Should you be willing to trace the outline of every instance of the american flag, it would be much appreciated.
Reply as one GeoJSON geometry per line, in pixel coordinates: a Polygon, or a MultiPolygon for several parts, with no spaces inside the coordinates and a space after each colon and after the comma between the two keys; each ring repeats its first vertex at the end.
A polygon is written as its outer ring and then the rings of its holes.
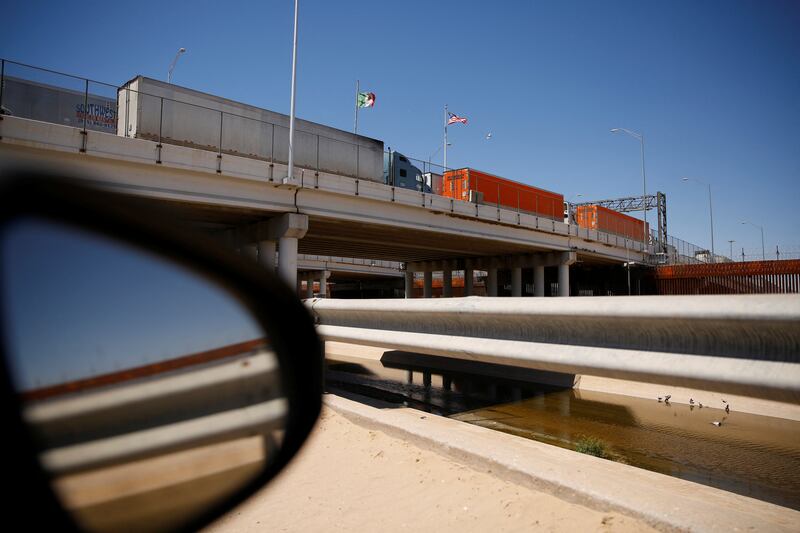
{"type": "Polygon", "coordinates": [[[456,123],[460,123],[467,124],[467,118],[465,117],[460,117],[457,115],[451,112],[448,113],[449,117],[446,125],[450,125],[456,123]]]}

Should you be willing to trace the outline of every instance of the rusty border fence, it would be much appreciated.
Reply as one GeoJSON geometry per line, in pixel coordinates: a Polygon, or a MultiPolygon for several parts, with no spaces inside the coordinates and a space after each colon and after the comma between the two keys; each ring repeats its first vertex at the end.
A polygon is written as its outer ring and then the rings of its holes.
{"type": "Polygon", "coordinates": [[[711,264],[671,265],[657,267],[654,274],[657,294],[666,295],[721,294],[756,294],[773,293],[777,294],[800,293],[800,260],[783,260],[781,261],[763,261],[731,262],[711,264]]]}

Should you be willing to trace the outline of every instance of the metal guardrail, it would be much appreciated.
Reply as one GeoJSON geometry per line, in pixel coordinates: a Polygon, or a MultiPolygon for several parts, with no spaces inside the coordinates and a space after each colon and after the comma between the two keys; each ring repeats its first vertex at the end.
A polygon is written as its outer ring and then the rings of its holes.
{"type": "Polygon", "coordinates": [[[288,407],[281,391],[278,363],[272,352],[260,351],[249,356],[209,367],[203,366],[142,380],[102,388],[95,391],[68,394],[26,404],[23,414],[32,431],[46,448],[39,457],[49,473],[63,474],[111,465],[199,446],[282,429],[288,407]]]}
{"type": "Polygon", "coordinates": [[[573,374],[583,374],[693,388],[792,402],[800,402],[800,297],[792,295],[739,295],[729,296],[614,297],[541,299],[525,298],[476,298],[385,300],[310,300],[306,302],[318,322],[318,333],[327,340],[384,347],[444,357],[573,374]]]}

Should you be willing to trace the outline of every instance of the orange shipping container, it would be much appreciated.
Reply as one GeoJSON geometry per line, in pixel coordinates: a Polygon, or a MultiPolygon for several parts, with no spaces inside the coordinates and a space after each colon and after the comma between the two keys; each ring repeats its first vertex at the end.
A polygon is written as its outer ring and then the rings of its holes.
{"type": "Polygon", "coordinates": [[[470,201],[470,190],[482,194],[482,204],[503,206],[507,208],[559,220],[563,219],[563,195],[516,182],[507,179],[468,168],[446,171],[443,177],[443,196],[466,201],[470,201]]]}
{"type": "MultiPolygon", "coordinates": [[[[582,227],[620,235],[640,242],[645,234],[645,225],[644,221],[598,205],[577,206],[575,216],[577,224],[582,227]]],[[[649,235],[649,223],[646,231],[649,235]]]]}

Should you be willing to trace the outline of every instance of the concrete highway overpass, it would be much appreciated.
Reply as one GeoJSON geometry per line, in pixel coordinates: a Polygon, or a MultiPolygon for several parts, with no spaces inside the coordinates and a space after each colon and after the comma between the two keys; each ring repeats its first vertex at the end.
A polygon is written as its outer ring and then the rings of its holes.
{"type": "Polygon", "coordinates": [[[488,294],[497,294],[497,269],[511,270],[512,294],[518,294],[524,267],[533,269],[537,289],[544,285],[543,268],[558,267],[559,295],[567,295],[570,265],[577,261],[590,265],[618,265],[627,261],[641,262],[647,254],[642,242],[492,205],[477,204],[395,187],[362,179],[298,168],[294,179],[289,181],[285,164],[184,146],[180,146],[92,131],[5,115],[0,122],[0,168],[5,171],[18,165],[48,167],[118,192],[155,199],[170,206],[189,224],[222,238],[271,267],[277,264],[278,273],[290,284],[298,283],[298,254],[403,262],[407,264],[406,287],[413,272],[425,272],[426,290],[432,270],[445,272],[445,291],[452,270],[486,270],[488,294]]]}

